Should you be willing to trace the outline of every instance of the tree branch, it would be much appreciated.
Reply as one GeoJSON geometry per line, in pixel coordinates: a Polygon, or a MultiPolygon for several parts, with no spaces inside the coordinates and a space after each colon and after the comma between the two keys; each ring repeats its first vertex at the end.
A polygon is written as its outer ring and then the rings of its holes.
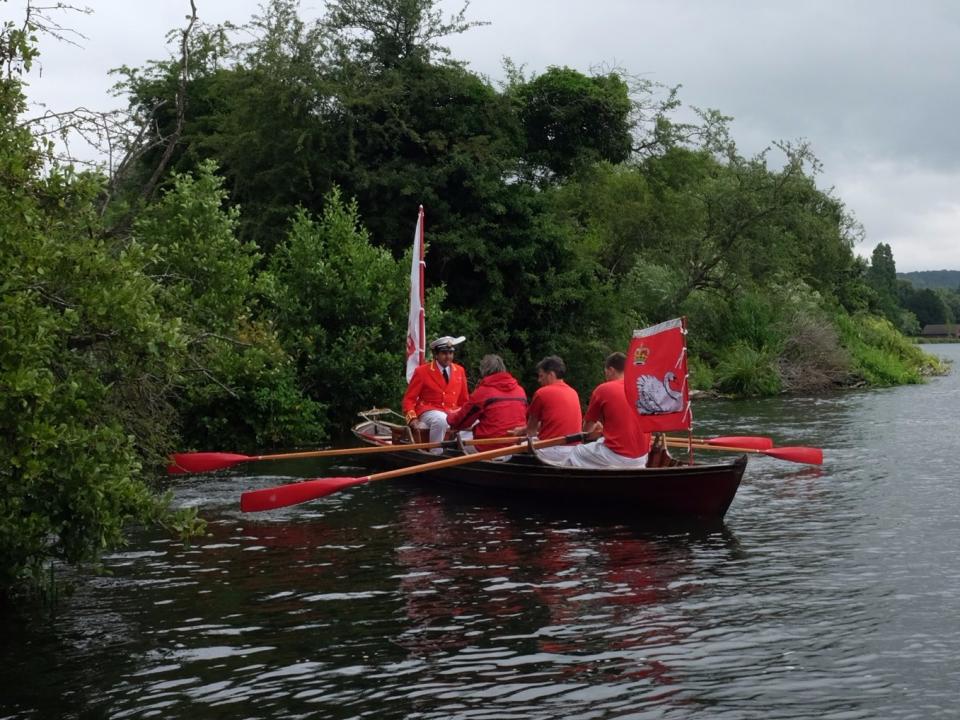
{"type": "Polygon", "coordinates": [[[195,0],[190,0],[191,13],[187,27],[182,31],[181,40],[181,68],[180,79],[176,99],[176,123],[174,131],[170,136],[161,159],[141,193],[141,199],[144,203],[150,200],[172,156],[181,137],[185,121],[186,99],[187,87],[189,76],[189,37],[197,18],[197,14],[195,0]]]}

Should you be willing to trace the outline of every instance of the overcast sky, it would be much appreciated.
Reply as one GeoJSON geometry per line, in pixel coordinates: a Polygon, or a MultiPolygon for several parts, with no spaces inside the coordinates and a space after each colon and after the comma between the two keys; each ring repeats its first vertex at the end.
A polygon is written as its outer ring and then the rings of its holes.
{"type": "MultiPolygon", "coordinates": [[[[717,109],[733,117],[733,135],[744,154],[753,154],[776,140],[808,140],[823,164],[820,187],[832,187],[865,228],[866,240],[857,252],[868,257],[878,242],[891,244],[898,271],[960,269],[960,87],[960,2],[943,0],[591,0],[473,0],[467,17],[492,23],[447,40],[454,57],[495,80],[501,78],[504,56],[536,73],[551,65],[565,65],[587,72],[596,67],[615,66],[663,85],[682,85],[680,96],[685,105],[717,109]]],[[[81,106],[103,111],[119,105],[107,92],[113,81],[107,69],[169,57],[166,32],[184,26],[190,0],[88,0],[91,16],[61,15],[63,24],[84,34],[80,48],[44,37],[41,43],[41,71],[30,74],[29,98],[55,111],[81,106]]],[[[259,7],[257,0],[195,0],[202,21],[244,23],[259,7]]],[[[0,0],[1,19],[22,20],[24,0],[0,0]]],[[[309,20],[322,14],[323,0],[301,0],[301,15],[309,20]]],[[[442,0],[442,7],[452,12],[463,3],[442,0]]]]}

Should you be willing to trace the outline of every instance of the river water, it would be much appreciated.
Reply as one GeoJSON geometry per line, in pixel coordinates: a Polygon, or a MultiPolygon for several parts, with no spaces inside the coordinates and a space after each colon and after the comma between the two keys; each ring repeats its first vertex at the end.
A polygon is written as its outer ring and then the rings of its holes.
{"type": "MultiPolygon", "coordinates": [[[[310,462],[251,466],[243,472],[178,480],[176,502],[201,506],[210,534],[188,548],[155,531],[134,533],[129,549],[107,556],[105,576],[74,575],[75,590],[53,613],[0,618],[0,718],[581,718],[954,718],[960,714],[960,495],[956,487],[960,371],[923,385],[826,397],[701,403],[694,408],[699,434],[769,434],[781,444],[824,447],[823,467],[803,466],[761,456],[751,457],[744,482],[724,522],[710,527],[656,527],[437,491],[427,480],[374,482],[304,505],[260,515],[240,514],[239,491],[319,474],[359,474],[356,468],[310,462]]],[[[960,361],[960,344],[930,346],[930,351],[960,361]]]]}

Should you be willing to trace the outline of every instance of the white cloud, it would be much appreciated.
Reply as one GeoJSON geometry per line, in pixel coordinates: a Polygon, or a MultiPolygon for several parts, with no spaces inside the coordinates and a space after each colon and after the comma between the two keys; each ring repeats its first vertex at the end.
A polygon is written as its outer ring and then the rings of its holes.
{"type": "Polygon", "coordinates": [[[856,213],[866,230],[866,242],[857,248],[858,253],[869,258],[877,243],[886,243],[891,246],[898,271],[906,271],[960,268],[960,206],[958,202],[956,188],[960,187],[960,173],[934,170],[915,163],[902,164],[887,160],[864,163],[837,180],[837,193],[856,213]]]}
{"type": "Polygon", "coordinates": [[[807,140],[823,163],[822,188],[832,187],[863,224],[868,235],[859,252],[868,256],[877,243],[890,243],[899,270],[960,268],[960,225],[956,210],[956,188],[960,186],[960,146],[955,142],[955,118],[960,117],[960,95],[953,76],[960,63],[960,5],[943,0],[918,4],[856,0],[809,0],[803,3],[772,3],[765,0],[742,0],[737,2],[649,0],[586,3],[564,0],[553,3],[485,0],[470,7],[477,17],[494,20],[494,25],[455,39],[456,56],[471,59],[474,68],[495,76],[502,54],[537,71],[557,62],[585,70],[603,63],[614,64],[667,85],[682,84],[681,98],[686,104],[714,108],[734,117],[732,132],[744,154],[754,154],[777,140],[807,140]]]}

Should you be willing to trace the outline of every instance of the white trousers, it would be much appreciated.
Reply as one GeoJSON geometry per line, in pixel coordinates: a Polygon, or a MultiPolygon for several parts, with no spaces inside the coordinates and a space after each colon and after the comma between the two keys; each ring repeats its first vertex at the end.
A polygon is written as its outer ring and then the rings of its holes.
{"type": "Polygon", "coordinates": [[[621,455],[609,449],[605,444],[603,437],[598,440],[573,447],[563,463],[566,466],[589,468],[608,468],[612,467],[639,468],[646,467],[647,455],[634,458],[621,455]]]}
{"type": "MultiPolygon", "coordinates": [[[[418,419],[428,427],[429,431],[429,440],[431,443],[443,441],[449,426],[447,420],[446,413],[438,410],[428,410],[421,414],[418,419]]],[[[435,448],[428,451],[434,454],[442,454],[443,448],[435,448]]]]}
{"type": "MultiPolygon", "coordinates": [[[[466,443],[466,441],[475,439],[472,430],[465,430],[463,431],[459,431],[458,435],[463,443],[463,448],[464,454],[473,454],[490,448],[479,448],[475,445],[466,443]]],[[[490,459],[494,462],[507,462],[513,457],[512,453],[511,455],[500,456],[490,459]]],[[[516,439],[519,441],[519,437],[516,439]]]]}
{"type": "Polygon", "coordinates": [[[538,457],[552,464],[563,464],[569,455],[576,446],[570,445],[558,445],[544,448],[536,449],[535,452],[538,457]]]}

